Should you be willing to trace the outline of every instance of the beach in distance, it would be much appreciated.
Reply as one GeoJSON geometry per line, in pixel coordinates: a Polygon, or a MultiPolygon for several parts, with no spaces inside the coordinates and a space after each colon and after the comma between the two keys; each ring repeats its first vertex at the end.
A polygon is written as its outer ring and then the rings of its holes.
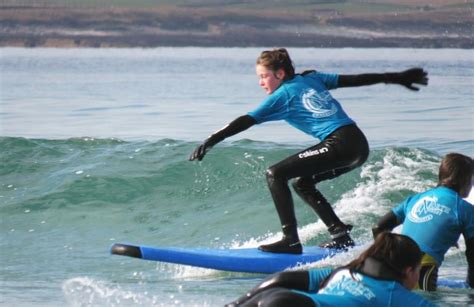
{"type": "Polygon", "coordinates": [[[251,1],[221,1],[207,0],[185,1],[144,0],[132,1],[110,0],[83,1],[77,0],[7,0],[0,3],[0,46],[39,47],[141,47],[176,46],[238,47],[277,46],[333,48],[338,47],[387,47],[410,48],[473,48],[473,15],[474,0],[430,0],[398,1],[394,0],[278,1],[273,0],[251,1]]]}

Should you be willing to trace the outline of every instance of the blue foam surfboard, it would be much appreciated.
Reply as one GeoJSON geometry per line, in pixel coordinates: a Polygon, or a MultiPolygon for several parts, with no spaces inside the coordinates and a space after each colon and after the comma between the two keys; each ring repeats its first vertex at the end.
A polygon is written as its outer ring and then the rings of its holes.
{"type": "MultiPolygon", "coordinates": [[[[231,249],[193,248],[165,247],[153,247],[123,244],[118,243],[113,245],[110,250],[111,254],[133,257],[148,260],[179,264],[211,269],[227,271],[250,273],[260,273],[267,274],[279,272],[297,266],[316,262],[335,255],[345,250],[326,249],[313,246],[304,248],[303,254],[296,255],[290,254],[283,254],[263,252],[255,248],[231,249]]],[[[467,282],[460,280],[442,279],[438,279],[438,286],[452,288],[468,288],[467,282]]]]}
{"type": "Polygon", "coordinates": [[[463,288],[465,289],[470,288],[467,283],[467,282],[463,280],[441,279],[438,279],[437,284],[438,287],[453,288],[463,288]]]}
{"type": "Polygon", "coordinates": [[[304,253],[296,255],[263,252],[255,248],[230,249],[194,248],[162,247],[152,247],[122,244],[114,244],[111,248],[111,254],[121,255],[156,261],[187,265],[211,269],[239,272],[254,273],[275,273],[298,265],[302,265],[315,262],[335,255],[343,250],[326,249],[318,247],[304,247],[304,253]]]}

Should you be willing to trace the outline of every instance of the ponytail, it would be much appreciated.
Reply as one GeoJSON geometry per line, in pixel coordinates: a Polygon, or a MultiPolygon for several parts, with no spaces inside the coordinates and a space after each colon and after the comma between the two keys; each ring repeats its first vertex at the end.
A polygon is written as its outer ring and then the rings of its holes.
{"type": "Polygon", "coordinates": [[[423,254],[416,242],[408,236],[389,232],[381,232],[376,238],[373,244],[357,258],[344,267],[351,271],[355,271],[361,268],[365,260],[370,257],[375,259],[391,268],[398,278],[403,279],[404,277],[404,270],[409,267],[415,267],[420,264],[423,254]]]}

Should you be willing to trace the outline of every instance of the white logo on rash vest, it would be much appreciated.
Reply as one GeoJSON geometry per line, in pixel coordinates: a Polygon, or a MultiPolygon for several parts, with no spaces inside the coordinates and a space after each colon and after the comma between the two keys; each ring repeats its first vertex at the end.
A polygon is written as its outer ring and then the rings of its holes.
{"type": "Polygon", "coordinates": [[[323,148],[312,150],[308,150],[304,152],[299,154],[298,157],[300,158],[304,158],[321,154],[325,153],[329,151],[327,147],[321,147],[323,148]]]}
{"type": "Polygon", "coordinates": [[[412,208],[408,215],[408,219],[414,223],[422,223],[427,222],[433,219],[433,215],[437,215],[439,216],[443,214],[449,214],[451,209],[449,207],[442,205],[438,203],[438,197],[430,197],[428,196],[418,200],[412,208]]]}
{"type": "Polygon", "coordinates": [[[324,91],[319,93],[313,89],[309,89],[304,91],[301,97],[301,100],[305,108],[309,111],[313,113],[312,117],[318,118],[329,117],[337,112],[337,106],[332,102],[333,98],[328,91],[324,91]]]}
{"type": "Polygon", "coordinates": [[[368,303],[376,297],[375,293],[363,282],[364,276],[358,273],[351,274],[348,270],[344,270],[335,274],[328,282],[327,286],[319,291],[318,293],[323,294],[335,295],[340,296],[347,296],[348,293],[356,297],[365,298],[368,303]]]}

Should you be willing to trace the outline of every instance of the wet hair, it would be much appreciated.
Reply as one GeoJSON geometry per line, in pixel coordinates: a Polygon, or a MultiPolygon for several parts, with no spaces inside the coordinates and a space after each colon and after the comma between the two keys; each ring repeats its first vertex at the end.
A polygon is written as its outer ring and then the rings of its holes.
{"type": "Polygon", "coordinates": [[[274,48],[276,49],[263,51],[257,59],[256,64],[261,65],[274,72],[276,72],[280,69],[283,69],[285,73],[285,80],[292,79],[295,75],[295,69],[292,61],[287,50],[284,48],[274,48]]]}
{"type": "Polygon", "coordinates": [[[373,244],[355,259],[348,264],[335,270],[320,284],[320,288],[325,287],[330,279],[339,271],[347,268],[352,274],[359,271],[363,266],[365,261],[369,258],[373,258],[383,264],[391,270],[394,280],[401,282],[406,277],[404,271],[407,268],[414,268],[421,264],[423,253],[416,242],[408,236],[389,232],[381,232],[376,238],[373,244]]]}
{"type": "Polygon", "coordinates": [[[445,156],[441,162],[439,170],[438,181],[438,186],[444,186],[452,189],[460,194],[464,194],[464,190],[471,185],[472,175],[473,177],[474,166],[472,158],[458,153],[450,153],[445,156]]]}
{"type": "Polygon", "coordinates": [[[400,280],[404,278],[404,270],[409,267],[414,268],[420,264],[423,254],[417,243],[409,237],[404,235],[388,232],[381,232],[376,238],[374,242],[370,247],[360,254],[360,256],[348,264],[345,268],[347,268],[351,271],[355,271],[362,267],[365,260],[370,257],[377,260],[392,269],[400,280]]]}

